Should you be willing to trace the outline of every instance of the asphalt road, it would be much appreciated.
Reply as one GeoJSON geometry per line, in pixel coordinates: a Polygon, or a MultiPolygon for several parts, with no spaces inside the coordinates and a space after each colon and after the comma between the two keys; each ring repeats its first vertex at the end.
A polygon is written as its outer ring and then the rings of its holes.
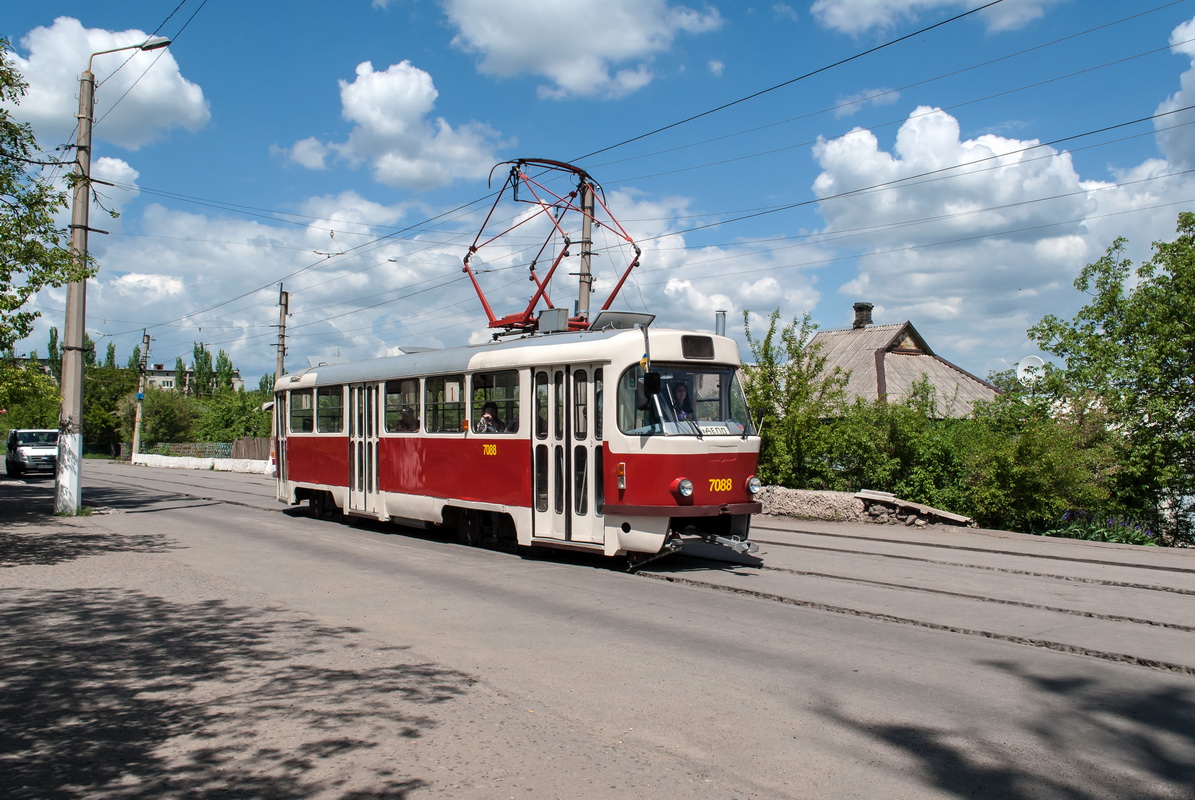
{"type": "Polygon", "coordinates": [[[97,513],[69,520],[51,517],[52,478],[0,483],[0,796],[8,798],[506,798],[1195,798],[1195,552],[1048,540],[999,532],[816,523],[758,517],[753,536],[763,543],[761,560],[665,559],[631,575],[604,561],[567,555],[534,560],[456,545],[449,536],[366,523],[318,521],[274,501],[272,481],[262,476],[150,469],[87,461],[83,502],[97,513]]]}

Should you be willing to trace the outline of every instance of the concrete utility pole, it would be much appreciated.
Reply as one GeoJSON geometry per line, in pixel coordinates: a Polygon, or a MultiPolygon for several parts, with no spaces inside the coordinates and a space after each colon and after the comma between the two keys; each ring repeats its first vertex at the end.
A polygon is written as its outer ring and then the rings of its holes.
{"type": "MultiPolygon", "coordinates": [[[[81,279],[67,284],[66,313],[61,360],[60,388],[61,398],[55,492],[55,513],[72,516],[78,513],[80,502],[80,487],[82,451],[83,338],[85,326],[85,280],[81,279]]],[[[71,232],[71,252],[77,268],[82,269],[87,266],[88,248],[91,136],[94,92],[94,76],[89,67],[80,78],[80,85],[76,155],[76,183],[73,190],[71,232]]]]}
{"type": "MultiPolygon", "coordinates": [[[[86,281],[82,279],[68,283],[60,384],[61,394],[58,447],[55,483],[55,514],[76,516],[81,504],[80,490],[83,437],[83,380],[84,362],[83,347],[86,318],[86,281]]],[[[153,37],[142,43],[91,53],[86,71],[80,76],[80,84],[76,154],[77,171],[72,200],[71,251],[78,267],[85,268],[88,258],[90,171],[95,77],[91,67],[94,56],[126,50],[153,50],[168,46],[171,41],[164,37],[153,37]]]]}
{"type": "Polygon", "coordinates": [[[150,335],[143,330],[143,336],[142,349],[139,366],[139,381],[132,446],[132,456],[140,453],[140,442],[143,413],[143,403],[147,386],[147,370],[150,342],[150,335]]]}
{"type": "Polygon", "coordinates": [[[279,322],[278,326],[279,330],[277,344],[275,382],[284,374],[284,361],[286,349],[285,343],[286,335],[286,319],[288,315],[288,293],[282,290],[282,284],[280,284],[279,306],[280,306],[279,322]]]}
{"type": "Polygon", "coordinates": [[[582,228],[577,316],[588,322],[590,310],[590,297],[593,280],[591,270],[592,242],[592,226],[594,211],[594,203],[593,184],[583,177],[581,189],[582,228]]]}

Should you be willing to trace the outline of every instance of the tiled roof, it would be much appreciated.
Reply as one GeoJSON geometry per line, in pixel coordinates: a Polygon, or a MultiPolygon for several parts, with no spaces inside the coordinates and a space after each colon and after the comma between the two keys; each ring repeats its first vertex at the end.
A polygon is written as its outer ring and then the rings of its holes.
{"type": "Polygon", "coordinates": [[[884,396],[894,400],[908,397],[915,382],[925,374],[938,390],[939,409],[945,416],[962,417],[969,414],[975,400],[992,400],[999,392],[995,387],[936,355],[909,321],[900,324],[874,325],[858,328],[822,331],[814,336],[809,346],[820,345],[820,354],[825,357],[827,371],[837,367],[851,374],[846,390],[850,400],[858,397],[873,401],[884,396]]]}

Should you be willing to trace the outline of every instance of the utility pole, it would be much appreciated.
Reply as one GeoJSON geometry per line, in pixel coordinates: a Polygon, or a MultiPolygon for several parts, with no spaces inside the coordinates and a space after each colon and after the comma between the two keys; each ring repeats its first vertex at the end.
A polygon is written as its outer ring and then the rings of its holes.
{"type": "Polygon", "coordinates": [[[279,304],[280,308],[278,329],[279,327],[276,358],[275,382],[284,375],[284,361],[286,349],[285,343],[286,335],[286,319],[288,315],[288,293],[282,290],[282,284],[280,284],[279,304]]]}
{"type": "Polygon", "coordinates": [[[132,446],[132,455],[134,456],[140,453],[140,442],[143,413],[143,403],[147,386],[147,370],[150,341],[150,335],[143,329],[142,349],[139,366],[139,388],[137,394],[137,399],[132,446]]]}
{"type": "Polygon", "coordinates": [[[592,183],[587,179],[583,177],[581,183],[581,198],[582,226],[580,264],[577,312],[578,317],[588,323],[590,310],[590,298],[593,280],[591,270],[592,242],[592,227],[594,212],[594,196],[592,183]]]}
{"type": "MultiPolygon", "coordinates": [[[[86,314],[86,280],[81,278],[68,284],[67,289],[60,384],[61,398],[59,421],[58,454],[55,478],[55,514],[77,516],[81,505],[81,471],[83,436],[83,406],[84,338],[86,314]]],[[[127,50],[151,51],[167,46],[172,42],[166,37],[151,37],[144,42],[91,53],[87,68],[80,77],[76,162],[76,181],[72,197],[71,252],[77,268],[84,270],[87,266],[88,250],[90,174],[95,77],[91,67],[95,56],[127,50]]]]}
{"type": "MultiPolygon", "coordinates": [[[[80,506],[80,472],[83,440],[82,407],[84,356],[83,352],[86,290],[83,278],[68,283],[60,381],[61,398],[55,492],[55,514],[75,516],[80,506]]],[[[71,253],[77,269],[85,270],[88,258],[89,205],[92,122],[95,79],[89,66],[80,79],[76,161],[76,182],[73,190],[71,232],[71,253]]]]}

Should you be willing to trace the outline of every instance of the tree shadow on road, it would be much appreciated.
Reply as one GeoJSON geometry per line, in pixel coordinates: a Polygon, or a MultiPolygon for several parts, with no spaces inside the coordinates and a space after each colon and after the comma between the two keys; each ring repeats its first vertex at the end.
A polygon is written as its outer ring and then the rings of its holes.
{"type": "Polygon", "coordinates": [[[1013,663],[1001,662],[986,665],[1021,680],[1026,694],[1040,699],[1038,715],[1021,728],[1036,744],[1030,749],[985,736],[981,719],[969,730],[901,723],[881,723],[852,716],[825,702],[820,712],[834,722],[878,740],[916,762],[921,781],[953,796],[990,800],[1083,800],[1100,797],[1132,798],[1136,800],[1172,800],[1192,797],[1195,775],[1195,688],[1176,675],[1170,687],[1151,681],[1138,691],[1124,691],[1122,682],[1114,688],[1088,676],[1045,676],[1031,674],[1013,663]]]}
{"type": "MultiPolygon", "coordinates": [[[[53,565],[81,558],[115,552],[160,553],[176,548],[165,535],[157,534],[130,535],[114,533],[96,524],[92,518],[58,517],[53,514],[53,480],[48,487],[10,482],[0,492],[0,518],[3,522],[0,532],[0,568],[39,565],[53,565]]],[[[120,503],[120,498],[110,495],[108,500],[120,503]]]]}
{"type": "Polygon", "coordinates": [[[431,709],[466,693],[474,679],[463,673],[407,658],[400,648],[380,649],[354,629],[324,627],[313,622],[217,601],[178,603],[128,590],[93,589],[61,591],[0,591],[0,626],[4,651],[0,663],[0,797],[51,800],[82,797],[117,800],[129,798],[240,798],[333,796],[347,798],[403,798],[426,783],[403,772],[404,746],[438,725],[431,709]]]}

